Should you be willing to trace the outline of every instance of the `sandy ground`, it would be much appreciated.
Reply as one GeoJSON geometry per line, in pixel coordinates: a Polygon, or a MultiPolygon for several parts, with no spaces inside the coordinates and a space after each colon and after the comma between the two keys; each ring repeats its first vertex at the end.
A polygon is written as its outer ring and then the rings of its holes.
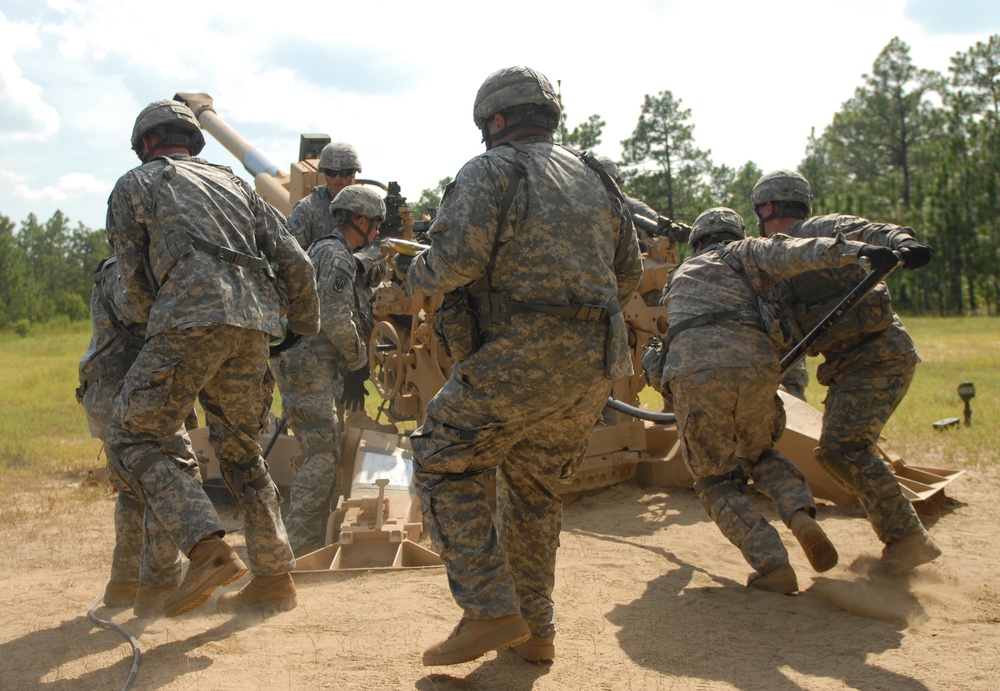
{"type": "MultiPolygon", "coordinates": [[[[780,526],[804,592],[792,597],[747,590],[748,566],[708,519],[690,490],[646,490],[627,483],[566,505],[555,598],[560,619],[556,662],[546,665],[527,664],[509,652],[488,654],[476,661],[451,667],[422,668],[421,650],[449,632],[460,616],[440,569],[301,580],[298,609],[265,619],[215,614],[214,601],[182,617],[142,623],[127,609],[95,608],[96,615],[117,623],[136,638],[142,654],[134,689],[748,689],[1000,689],[1000,585],[997,581],[1000,469],[990,467],[971,470],[919,508],[945,556],[904,578],[890,581],[867,573],[881,548],[857,507],[821,506],[820,519],[841,553],[841,564],[822,576],[813,573],[790,533],[780,526]]],[[[8,489],[8,503],[0,508],[0,587],[5,595],[0,617],[0,689],[121,689],[133,668],[133,651],[119,632],[92,624],[86,613],[104,589],[112,544],[112,496],[68,480],[40,487],[8,489]]],[[[777,525],[776,512],[760,500],[765,515],[777,525]]],[[[226,520],[238,528],[240,521],[227,512],[226,520]]],[[[230,535],[242,550],[242,535],[230,535]]]]}

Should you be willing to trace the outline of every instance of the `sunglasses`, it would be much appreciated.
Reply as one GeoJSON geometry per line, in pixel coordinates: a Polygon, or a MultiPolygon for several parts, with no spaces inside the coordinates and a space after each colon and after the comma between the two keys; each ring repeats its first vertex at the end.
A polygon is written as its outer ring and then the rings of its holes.
{"type": "Polygon", "coordinates": [[[322,170],[323,174],[329,177],[343,177],[347,178],[351,177],[355,175],[356,171],[355,169],[345,169],[339,170],[325,169],[322,170]]]}

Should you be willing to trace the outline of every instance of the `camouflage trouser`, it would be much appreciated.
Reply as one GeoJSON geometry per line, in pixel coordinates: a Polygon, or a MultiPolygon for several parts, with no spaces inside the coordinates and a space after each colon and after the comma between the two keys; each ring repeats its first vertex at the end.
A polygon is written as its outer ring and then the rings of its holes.
{"type": "Polygon", "coordinates": [[[324,546],[327,523],[336,487],[343,490],[340,480],[341,428],[336,416],[334,379],[338,370],[330,358],[321,358],[299,346],[282,354],[275,371],[282,396],[283,410],[288,427],[293,431],[303,448],[305,459],[295,476],[291,490],[286,525],[291,548],[296,555],[306,554],[324,546]]]}
{"type": "Polygon", "coordinates": [[[108,438],[109,460],[115,457],[179,549],[188,555],[196,542],[212,534],[225,534],[216,510],[196,480],[182,471],[170,451],[171,434],[181,426],[197,398],[204,408],[212,446],[220,462],[221,474],[244,508],[246,540],[251,567],[259,577],[289,572],[295,565],[280,516],[278,491],[269,477],[257,440],[266,425],[273,384],[268,364],[268,334],[224,325],[186,329],[172,329],[150,337],[126,377],[108,438]]]}
{"type": "Polygon", "coordinates": [[[711,518],[755,570],[765,574],[789,562],[787,553],[777,532],[739,491],[736,478],[742,467],[756,486],[774,502],[786,526],[796,510],[804,509],[815,514],[814,500],[802,474],[792,463],[773,450],[774,442],[784,429],[783,406],[776,395],[777,371],[748,367],[707,370],[672,378],[669,385],[673,393],[682,456],[696,482],[696,489],[711,518]]]}
{"type": "Polygon", "coordinates": [[[555,632],[553,597],[556,552],[562,521],[562,502],[556,491],[556,481],[571,474],[582,459],[592,429],[606,403],[612,383],[601,378],[585,382],[565,380],[567,372],[552,369],[552,379],[544,386],[533,387],[490,380],[471,385],[455,372],[429,404],[424,424],[410,437],[414,456],[414,483],[428,531],[445,564],[453,597],[469,619],[486,619],[521,613],[534,635],[545,636],[555,632]],[[497,512],[495,524],[490,510],[489,487],[496,478],[497,512]]]}
{"type": "Polygon", "coordinates": [[[815,451],[817,462],[838,485],[857,497],[880,540],[887,544],[923,528],[911,502],[904,495],[892,471],[875,452],[875,445],[884,426],[907,392],[915,371],[915,363],[906,358],[899,358],[867,367],[852,367],[835,381],[830,383],[826,399],[820,445],[815,451]]]}
{"type": "MultiPolygon", "coordinates": [[[[115,509],[114,520],[116,539],[112,560],[111,580],[136,580],[136,574],[142,586],[147,587],[177,585],[181,580],[182,566],[178,549],[163,526],[156,519],[154,514],[135,493],[126,482],[115,482],[118,493],[115,509]]],[[[171,457],[192,460],[194,456],[186,430],[182,429],[172,437],[169,447],[171,457]]],[[[110,477],[115,478],[117,473],[111,472],[110,477]]],[[[194,467],[187,472],[193,474],[194,467]]]]}

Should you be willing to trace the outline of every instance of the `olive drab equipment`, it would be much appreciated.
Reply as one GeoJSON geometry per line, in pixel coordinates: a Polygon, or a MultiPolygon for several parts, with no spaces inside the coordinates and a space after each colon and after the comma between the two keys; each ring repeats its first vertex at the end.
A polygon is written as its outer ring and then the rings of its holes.
{"type": "Polygon", "coordinates": [[[163,128],[160,144],[186,146],[195,157],[205,147],[205,140],[198,122],[192,110],[185,103],[175,100],[166,99],[153,102],[148,105],[140,112],[135,121],[131,138],[131,148],[141,160],[146,161],[142,140],[143,136],[159,128],[163,128]],[[183,133],[168,133],[165,128],[170,126],[183,130],[183,133]]]}

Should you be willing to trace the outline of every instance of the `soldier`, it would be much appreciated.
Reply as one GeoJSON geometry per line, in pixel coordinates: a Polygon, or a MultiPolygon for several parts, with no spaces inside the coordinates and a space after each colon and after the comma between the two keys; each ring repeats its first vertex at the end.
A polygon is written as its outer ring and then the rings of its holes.
{"type": "Polygon", "coordinates": [[[375,191],[354,184],[340,191],[330,205],[333,230],[310,246],[309,255],[315,268],[320,299],[321,329],[319,334],[304,339],[281,355],[276,371],[288,424],[303,446],[306,460],[295,476],[286,524],[292,551],[299,556],[324,546],[325,529],[332,499],[336,497],[335,488],[342,488],[342,479],[349,486],[351,478],[342,478],[341,456],[342,435],[335,404],[334,380],[344,378],[344,399],[352,409],[362,408],[369,374],[367,345],[355,306],[354,291],[356,263],[352,253],[369,245],[375,237],[386,212],[382,198],[375,191]]]}
{"type": "Polygon", "coordinates": [[[348,186],[355,183],[356,174],[362,172],[361,163],[355,147],[345,142],[331,142],[322,149],[317,167],[325,177],[325,184],[315,187],[309,195],[297,202],[288,218],[288,228],[305,251],[315,242],[322,238],[330,236],[335,230],[330,213],[330,204],[339,192],[348,186]]]}
{"type": "MultiPolygon", "coordinates": [[[[828,387],[819,447],[815,451],[816,461],[837,484],[856,496],[883,545],[882,568],[890,574],[904,573],[941,555],[886,463],[876,453],[875,447],[882,429],[906,393],[919,360],[914,344],[892,307],[887,288],[881,284],[808,352],[825,357],[817,372],[817,382],[828,387]]],[[[837,235],[890,248],[901,254],[904,269],[916,269],[929,263],[932,248],[918,242],[910,228],[837,214],[808,218],[813,200],[810,185],[802,175],[786,169],[763,174],[752,190],[751,195],[762,236],[787,235],[800,238],[833,237],[837,235]]],[[[864,277],[862,269],[851,267],[806,273],[778,286],[775,294],[788,308],[796,337],[800,339],[864,277]]]]}
{"type": "Polygon", "coordinates": [[[614,379],[632,372],[622,310],[641,277],[641,260],[632,223],[617,188],[593,157],[583,157],[551,142],[561,112],[557,96],[546,76],[523,66],[496,71],[485,80],[474,99],[474,122],[482,132],[487,151],[469,161],[448,188],[429,232],[432,246],[415,257],[406,274],[407,289],[425,294],[448,293],[455,310],[439,324],[456,363],[449,379],[428,405],[423,425],[411,436],[415,486],[427,528],[445,563],[452,594],[465,615],[450,636],[424,651],[424,665],[454,664],[474,659],[488,651],[513,647],[524,658],[538,662],[554,657],[555,616],[552,599],[556,550],[561,524],[561,503],[555,483],[571,475],[583,457],[591,430],[601,414],[614,379]],[[496,478],[496,524],[491,516],[488,488],[496,478]]]}
{"type": "Polygon", "coordinates": [[[859,256],[872,255],[895,264],[895,258],[889,250],[829,239],[807,241],[746,238],[743,219],[732,209],[721,207],[703,212],[693,225],[689,240],[696,253],[672,271],[661,300],[668,310],[669,329],[663,343],[667,351],[662,379],[665,397],[672,395],[682,456],[695,480],[694,489],[711,517],[754,569],[747,586],[788,595],[798,590],[797,579],[779,535],[740,490],[740,481],[747,476],[774,502],[784,523],[792,530],[815,570],[825,572],[837,564],[837,552],[815,520],[814,499],[800,471],[772,447],[785,426],[781,399],[775,394],[779,377],[778,345],[780,328],[769,305],[761,299],[779,279],[811,268],[856,265],[859,256]]]}
{"type": "MultiPolygon", "coordinates": [[[[91,299],[92,339],[80,362],[77,398],[84,408],[92,437],[106,440],[115,400],[120,392],[125,375],[143,345],[146,325],[129,318],[117,260],[113,254],[97,267],[91,299]]],[[[152,514],[126,484],[119,483],[114,515],[115,537],[110,579],[103,598],[105,605],[111,607],[132,606],[137,617],[151,617],[162,613],[165,599],[181,581],[181,563],[177,548],[152,514]]],[[[184,427],[172,437],[174,454],[189,461],[195,458],[184,427]]]]}
{"type": "Polygon", "coordinates": [[[176,616],[203,604],[216,588],[242,577],[247,568],[234,550],[222,540],[225,530],[210,500],[167,443],[198,399],[204,408],[212,442],[224,479],[244,511],[247,548],[254,578],[237,593],[228,593],[219,599],[219,609],[290,609],[296,605],[295,587],[289,572],[295,566],[279,511],[279,497],[257,442],[267,422],[272,381],[268,371],[268,342],[281,334],[279,292],[287,301],[288,330],[306,336],[318,331],[318,303],[313,269],[306,255],[288,232],[281,215],[229,169],[195,157],[205,144],[194,114],[183,103],[167,100],[151,103],[139,113],[133,130],[132,147],[143,163],[119,178],[109,200],[107,235],[118,256],[124,289],[139,321],[147,323],[145,344],[126,376],[110,428],[107,448],[110,468],[142,497],[179,549],[191,558],[185,578],[165,602],[165,615],[176,616]]]}
{"type": "MultiPolygon", "coordinates": [[[[362,171],[362,165],[357,151],[353,145],[345,142],[331,142],[322,149],[317,168],[325,175],[326,184],[315,187],[308,196],[297,202],[288,218],[289,229],[304,250],[308,250],[319,239],[331,236],[336,230],[330,211],[331,202],[343,189],[355,183],[357,174],[362,171]]],[[[353,290],[355,303],[353,309],[366,349],[374,324],[371,307],[374,289],[384,276],[386,269],[385,261],[377,245],[370,243],[355,255],[357,270],[353,271],[354,281],[353,290]]],[[[364,410],[353,410],[349,423],[364,428],[384,429],[369,418],[364,410]]],[[[343,416],[346,408],[343,396],[344,383],[339,377],[333,385],[337,393],[338,415],[343,416]]]]}

